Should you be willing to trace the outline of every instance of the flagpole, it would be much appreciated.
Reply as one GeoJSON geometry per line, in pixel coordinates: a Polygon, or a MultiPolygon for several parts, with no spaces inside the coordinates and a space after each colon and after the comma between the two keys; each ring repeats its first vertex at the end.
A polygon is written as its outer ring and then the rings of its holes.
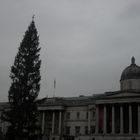
{"type": "Polygon", "coordinates": [[[54,79],[54,84],[53,93],[53,97],[55,97],[56,87],[56,79],[54,79]]]}

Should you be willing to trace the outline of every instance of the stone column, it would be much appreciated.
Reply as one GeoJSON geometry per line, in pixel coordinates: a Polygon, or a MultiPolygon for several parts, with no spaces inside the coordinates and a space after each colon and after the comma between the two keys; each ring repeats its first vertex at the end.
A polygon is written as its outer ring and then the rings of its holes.
{"type": "Polygon", "coordinates": [[[98,134],[99,125],[98,120],[99,122],[99,112],[98,105],[96,105],[96,134],[98,134]]]}
{"type": "Polygon", "coordinates": [[[60,110],[59,115],[59,136],[61,133],[61,129],[62,117],[62,112],[60,110]]]}
{"type": "Polygon", "coordinates": [[[132,107],[130,103],[129,106],[129,134],[132,134],[132,107]]]}
{"type": "Polygon", "coordinates": [[[90,121],[91,117],[90,119],[91,114],[90,113],[90,109],[88,112],[88,134],[90,134],[90,121]]]}
{"type": "Polygon", "coordinates": [[[41,123],[42,129],[42,134],[44,134],[45,122],[45,112],[42,112],[42,125],[41,123]]]}
{"type": "Polygon", "coordinates": [[[140,136],[140,104],[138,104],[138,133],[140,136]]]}
{"type": "Polygon", "coordinates": [[[52,121],[52,134],[54,134],[54,129],[55,117],[55,112],[53,112],[52,121]]]}
{"type": "Polygon", "coordinates": [[[5,128],[4,125],[5,122],[1,122],[2,132],[5,133],[4,128],[5,128]]]}
{"type": "Polygon", "coordinates": [[[104,128],[103,133],[106,134],[106,120],[107,122],[106,117],[107,119],[106,110],[106,105],[104,105],[104,128]]]}
{"type": "Polygon", "coordinates": [[[115,115],[114,112],[115,114],[114,106],[113,104],[112,107],[112,134],[116,133],[115,132],[115,115]]]}
{"type": "Polygon", "coordinates": [[[120,108],[120,133],[123,134],[123,105],[121,103],[120,108]]]}

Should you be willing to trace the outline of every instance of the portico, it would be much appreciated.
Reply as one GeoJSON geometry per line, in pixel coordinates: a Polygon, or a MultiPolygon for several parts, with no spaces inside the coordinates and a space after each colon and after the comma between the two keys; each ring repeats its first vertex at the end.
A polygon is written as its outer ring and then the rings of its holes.
{"type": "Polygon", "coordinates": [[[54,111],[50,110],[52,111],[48,110],[45,110],[41,111],[42,116],[41,119],[42,134],[43,136],[48,138],[51,139],[52,139],[54,136],[56,140],[59,139],[59,138],[62,134],[62,123],[63,115],[62,117],[63,111],[61,110],[52,110],[54,111]]]}
{"type": "Polygon", "coordinates": [[[140,137],[140,67],[135,64],[135,59],[136,58],[132,57],[131,62],[131,64],[123,70],[120,80],[120,89],[119,91],[111,92],[107,92],[101,96],[96,100],[96,135],[101,136],[109,136],[111,137],[107,139],[114,139],[116,135],[120,137],[120,139],[126,139],[125,135],[126,136],[133,137],[140,137]]]}
{"type": "Polygon", "coordinates": [[[96,134],[102,134],[107,135],[109,134],[114,135],[118,134],[121,135],[130,134],[128,135],[133,135],[135,134],[140,135],[140,106],[139,102],[123,102],[121,103],[111,103],[101,104],[96,105],[97,114],[96,115],[96,122],[97,126],[96,130],[96,134]],[[101,113],[102,111],[102,117],[100,117],[101,113]]]}
{"type": "Polygon", "coordinates": [[[47,130],[48,125],[47,127],[48,120],[50,124],[49,125],[48,131],[50,131],[49,134],[51,131],[51,134],[56,134],[61,135],[61,131],[62,121],[62,111],[56,112],[58,111],[42,111],[42,124],[41,122],[42,126],[42,134],[47,134],[48,133],[47,130]],[[50,117],[51,119],[52,120],[49,119],[50,117]],[[59,126],[57,127],[54,126],[59,126]],[[56,120],[57,118],[57,122],[56,120]]]}
{"type": "Polygon", "coordinates": [[[53,104],[55,99],[55,101],[58,99],[53,98],[51,99],[50,100],[50,101],[49,105],[47,106],[41,106],[39,107],[41,119],[41,123],[42,133],[43,136],[48,138],[51,139],[54,137],[56,138],[54,139],[59,139],[59,138],[62,134],[62,125],[63,115],[64,107],[60,105],[59,106],[51,105],[50,105],[52,102],[53,104]]]}

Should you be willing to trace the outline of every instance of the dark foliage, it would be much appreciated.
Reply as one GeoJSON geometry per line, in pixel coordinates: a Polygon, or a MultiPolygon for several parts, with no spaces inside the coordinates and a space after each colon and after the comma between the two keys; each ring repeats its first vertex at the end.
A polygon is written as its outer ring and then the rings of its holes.
{"type": "Polygon", "coordinates": [[[3,120],[9,122],[10,125],[7,132],[6,137],[7,140],[26,140],[24,139],[30,140],[34,140],[38,138],[40,130],[39,131],[40,128],[37,122],[38,122],[38,117],[39,113],[37,108],[37,104],[36,100],[39,93],[40,87],[40,80],[41,78],[40,73],[40,69],[41,61],[39,58],[40,47],[39,46],[39,37],[37,33],[37,28],[36,30],[34,19],[33,19],[30,24],[27,30],[21,43],[13,65],[11,68],[11,72],[10,77],[12,81],[11,88],[10,86],[9,93],[9,97],[8,95],[9,103],[10,107],[9,110],[5,111],[2,116],[3,120]]]}

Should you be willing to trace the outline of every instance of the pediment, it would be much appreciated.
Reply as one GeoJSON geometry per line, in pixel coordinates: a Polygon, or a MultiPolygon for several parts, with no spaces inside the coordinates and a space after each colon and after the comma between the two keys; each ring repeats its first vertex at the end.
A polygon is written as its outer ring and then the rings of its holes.
{"type": "Polygon", "coordinates": [[[134,92],[126,91],[119,91],[115,92],[107,92],[104,94],[100,95],[96,101],[96,104],[101,104],[116,103],[121,103],[136,102],[140,102],[140,92],[138,92],[132,91],[134,92]]]}
{"type": "Polygon", "coordinates": [[[140,98],[140,92],[132,91],[118,91],[116,92],[107,92],[100,98],[128,98],[126,97],[130,98],[133,97],[131,98],[136,97],[140,98]]]}

